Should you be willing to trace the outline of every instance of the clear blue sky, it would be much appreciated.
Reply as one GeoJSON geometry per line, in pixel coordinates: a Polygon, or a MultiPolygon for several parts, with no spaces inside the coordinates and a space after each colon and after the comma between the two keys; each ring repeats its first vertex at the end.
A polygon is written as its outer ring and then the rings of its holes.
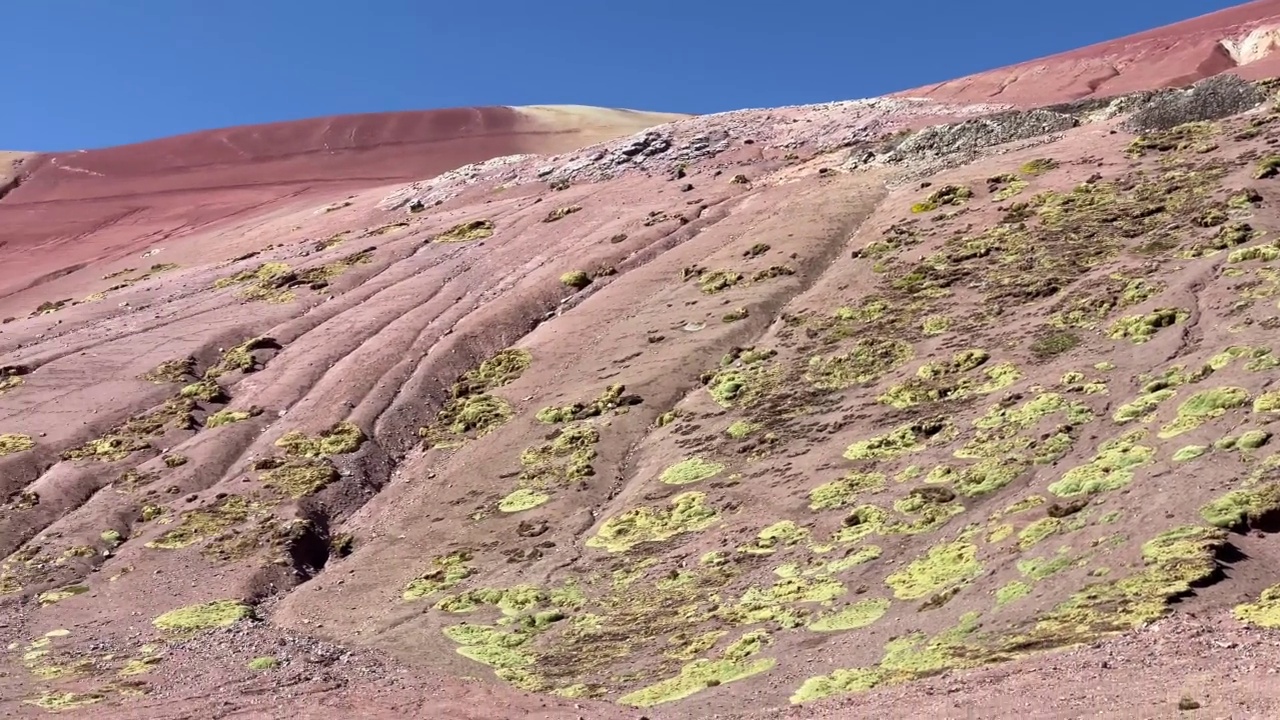
{"type": "Polygon", "coordinates": [[[1241,3],[1228,0],[1074,0],[1065,4],[1021,0],[780,0],[613,0],[123,0],[4,0],[2,10],[5,103],[0,113],[0,149],[61,150],[118,144],[208,128],[346,113],[488,104],[573,103],[695,113],[867,97],[1021,61],[1140,31],[1241,3]]]}

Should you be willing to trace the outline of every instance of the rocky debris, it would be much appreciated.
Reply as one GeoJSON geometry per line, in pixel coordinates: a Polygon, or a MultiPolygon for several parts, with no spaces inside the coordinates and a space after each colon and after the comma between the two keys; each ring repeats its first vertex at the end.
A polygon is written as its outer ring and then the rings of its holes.
{"type": "Polygon", "coordinates": [[[1137,133],[1168,129],[1187,122],[1214,120],[1241,113],[1258,106],[1266,100],[1266,94],[1258,85],[1231,74],[1224,74],[1202,80],[1185,89],[1168,90],[1158,93],[1130,117],[1127,125],[1137,133]]]}
{"type": "Polygon", "coordinates": [[[1073,115],[1040,109],[1025,111],[1008,111],[954,123],[929,127],[901,137],[899,141],[879,150],[863,147],[851,151],[843,169],[853,170],[876,165],[912,165],[918,169],[910,177],[932,173],[973,161],[986,149],[1003,144],[1061,133],[1080,124],[1080,120],[1073,115]]]}
{"type": "Polygon", "coordinates": [[[928,118],[974,118],[1010,110],[1012,106],[996,104],[954,104],[914,98],[873,98],[860,100],[760,110],[742,110],[695,117],[668,123],[624,139],[597,144],[572,153],[551,156],[513,155],[474,164],[397,189],[377,205],[382,209],[399,209],[416,202],[428,208],[457,196],[464,189],[484,182],[514,186],[535,182],[596,183],[635,173],[683,178],[687,166],[715,159],[733,148],[750,145],[779,150],[808,149],[815,154],[879,140],[888,134],[928,122],[928,118]]]}

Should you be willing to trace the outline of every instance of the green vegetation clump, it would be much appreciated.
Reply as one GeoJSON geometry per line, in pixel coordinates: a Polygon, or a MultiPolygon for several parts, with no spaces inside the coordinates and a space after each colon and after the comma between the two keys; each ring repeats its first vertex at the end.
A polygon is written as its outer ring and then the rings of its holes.
{"type": "Polygon", "coordinates": [[[797,704],[845,693],[863,692],[878,687],[906,682],[918,678],[936,674],[945,670],[973,667],[1008,658],[1003,655],[968,644],[965,640],[977,630],[978,613],[970,612],[962,616],[956,626],[945,630],[932,637],[918,632],[900,636],[886,644],[884,654],[878,666],[835,670],[829,675],[810,678],[791,696],[791,702],[797,704]]]}
{"type": "Polygon", "coordinates": [[[725,431],[728,436],[734,439],[739,440],[744,439],[760,429],[760,425],[744,420],[735,420],[725,431]]]}
{"type": "Polygon", "coordinates": [[[222,387],[213,380],[204,379],[184,386],[179,393],[180,397],[207,403],[220,403],[225,402],[229,399],[222,387]]]}
{"type": "Polygon", "coordinates": [[[43,592],[38,595],[37,600],[41,606],[47,606],[78,595],[83,594],[89,591],[88,586],[82,585],[71,585],[58,588],[54,590],[43,592]]]}
{"type": "Polygon", "coordinates": [[[1109,329],[1108,336],[1113,339],[1120,340],[1127,340],[1139,344],[1144,343],[1152,339],[1159,330],[1185,321],[1190,316],[1185,310],[1170,308],[1160,308],[1144,315],[1133,315],[1123,317],[1115,321],[1109,329]]]}
{"type": "Polygon", "coordinates": [[[967,187],[955,185],[946,185],[930,193],[924,200],[913,205],[911,209],[913,213],[922,213],[931,211],[945,205],[959,206],[964,204],[973,197],[973,191],[967,187]]]}
{"type": "Polygon", "coordinates": [[[177,526],[165,533],[155,540],[146,543],[146,547],[156,549],[180,549],[204,540],[211,539],[248,520],[260,511],[261,507],[243,497],[234,495],[221,499],[217,504],[205,509],[187,511],[182,514],[177,526]]]}
{"type": "Polygon", "coordinates": [[[103,701],[107,696],[99,692],[80,693],[70,692],[55,692],[49,691],[34,699],[24,701],[24,703],[33,705],[49,712],[58,712],[85,707],[103,701]]]}
{"type": "Polygon", "coordinates": [[[599,432],[589,424],[569,425],[556,433],[547,442],[535,447],[528,448],[522,452],[520,461],[523,468],[517,479],[518,488],[536,491],[526,499],[533,500],[547,490],[570,483],[583,481],[596,473],[592,464],[596,456],[595,444],[599,442],[599,432]]]}
{"type": "Polygon", "coordinates": [[[902,569],[888,576],[885,582],[894,592],[895,596],[901,599],[917,599],[967,584],[981,573],[981,566],[977,559],[977,547],[963,540],[932,547],[924,557],[918,558],[902,569]]]}
{"type": "Polygon", "coordinates": [[[827,357],[816,356],[811,358],[805,378],[816,388],[826,390],[839,390],[878,379],[884,374],[903,365],[913,357],[914,351],[910,344],[900,340],[888,338],[873,338],[858,341],[851,350],[843,354],[827,357]]]}
{"type": "Polygon", "coordinates": [[[476,367],[460,375],[451,388],[450,398],[438,412],[435,421],[430,425],[420,429],[419,433],[430,447],[440,448],[457,446],[467,438],[479,438],[505,424],[514,414],[509,402],[489,393],[520,378],[532,362],[532,355],[524,349],[509,348],[499,352],[476,367]]]}
{"type": "Polygon", "coordinates": [[[498,508],[501,512],[509,513],[522,512],[543,505],[551,499],[550,494],[527,488],[520,488],[508,494],[499,501],[498,508]]]}
{"type": "Polygon", "coordinates": [[[194,375],[196,360],[192,356],[163,362],[151,370],[141,375],[139,379],[158,384],[166,384],[183,382],[185,378],[194,375]]]}
{"type": "Polygon", "coordinates": [[[408,583],[402,594],[404,601],[413,601],[423,599],[440,592],[448,591],[461,582],[475,574],[475,570],[469,564],[472,557],[470,551],[462,550],[447,555],[439,556],[433,559],[431,569],[408,583]]]}
{"type": "Polygon", "coordinates": [[[558,208],[549,212],[542,222],[547,223],[554,222],[562,219],[583,209],[580,205],[572,205],[558,208]]]}
{"type": "Polygon", "coordinates": [[[1031,586],[1024,582],[1020,581],[1011,581],[998,589],[995,594],[996,598],[997,607],[1004,606],[1024,597],[1031,592],[1031,586]]]}
{"type": "Polygon", "coordinates": [[[460,223],[434,237],[433,242],[438,243],[449,243],[464,242],[488,238],[492,235],[495,227],[492,221],[485,219],[478,219],[460,223]]]}
{"type": "Polygon", "coordinates": [[[944,315],[932,315],[924,318],[921,324],[921,330],[924,335],[929,336],[945,333],[951,327],[951,319],[944,315]]]}
{"type": "Polygon", "coordinates": [[[306,458],[291,460],[263,472],[260,478],[263,484],[296,499],[308,496],[320,491],[340,478],[339,472],[326,460],[306,458]]]}
{"type": "Polygon", "coordinates": [[[186,633],[229,626],[243,620],[255,618],[253,608],[237,600],[215,600],[207,603],[180,608],[164,613],[153,620],[152,624],[158,629],[171,632],[186,633]]]}
{"type": "Polygon", "coordinates": [[[718,520],[718,513],[706,503],[706,494],[698,492],[688,492],[672,497],[668,509],[662,510],[645,506],[627,510],[609,519],[601,526],[596,535],[585,541],[588,547],[598,548],[613,552],[624,552],[642,543],[661,542],[685,533],[698,531],[710,527],[718,520]]]}
{"type": "Polygon", "coordinates": [[[1265,519],[1280,515],[1280,482],[1266,482],[1255,486],[1232,491],[1211,501],[1200,509],[1200,515],[1205,521],[1217,527],[1235,530],[1241,530],[1260,523],[1265,519]]]}
{"type": "Polygon", "coordinates": [[[1119,407],[1113,414],[1113,421],[1122,424],[1138,420],[1147,421],[1160,404],[1172,397],[1176,394],[1176,390],[1168,387],[1161,387],[1150,392],[1145,392],[1134,400],[1119,407]]]}
{"type": "Polygon", "coordinates": [[[1215,443],[1215,448],[1226,450],[1255,450],[1267,444],[1272,436],[1270,432],[1263,430],[1249,430],[1236,437],[1224,438],[1215,443]]]}
{"type": "Polygon", "coordinates": [[[576,420],[583,420],[639,403],[642,399],[637,395],[624,395],[625,385],[615,384],[609,386],[595,399],[587,403],[575,403],[565,406],[554,406],[543,408],[537,412],[536,417],[540,422],[551,424],[565,423],[576,420]]]}
{"type": "Polygon", "coordinates": [[[951,427],[943,417],[936,417],[921,420],[900,426],[882,435],[854,443],[845,450],[844,457],[851,460],[890,460],[925,449],[927,443],[931,438],[945,439],[950,436],[951,427]]]}
{"type": "Polygon", "coordinates": [[[1235,249],[1228,255],[1227,262],[1233,264],[1254,261],[1271,262],[1280,258],[1280,246],[1273,244],[1258,245],[1235,249]]]}
{"type": "Polygon", "coordinates": [[[1179,406],[1176,419],[1159,430],[1159,437],[1165,439],[1173,437],[1195,429],[1207,422],[1225,414],[1228,410],[1243,407],[1249,403],[1250,397],[1247,389],[1236,387],[1221,387],[1199,392],[1191,396],[1179,406]]]}
{"type": "Polygon", "coordinates": [[[1173,462],[1184,462],[1196,459],[1204,455],[1210,449],[1206,446],[1198,445],[1193,445],[1180,448],[1172,457],[1173,462]]]}
{"type": "Polygon", "coordinates": [[[1048,491],[1060,496],[1069,496],[1118,490],[1128,485],[1133,479],[1136,470],[1152,462],[1155,454],[1155,449],[1138,444],[1146,437],[1146,430],[1134,430],[1107,441],[1100,446],[1097,455],[1087,464],[1071,469],[1057,481],[1049,485],[1048,491]]]}
{"type": "Polygon", "coordinates": [[[882,473],[866,473],[852,472],[839,479],[820,485],[809,492],[810,509],[817,511],[832,509],[853,505],[864,494],[873,494],[885,489],[886,479],[882,473]]]}
{"type": "Polygon", "coordinates": [[[195,401],[189,398],[170,398],[160,408],[131,418],[113,428],[105,435],[90,441],[81,446],[64,451],[61,457],[65,460],[89,459],[104,462],[113,462],[123,459],[133,452],[150,449],[149,439],[159,437],[172,430],[192,430],[196,427],[192,412],[195,408],[195,401]]]}
{"type": "Polygon", "coordinates": [[[214,380],[230,372],[239,371],[243,373],[250,373],[256,371],[260,366],[253,354],[256,350],[273,349],[279,348],[276,341],[268,337],[256,337],[245,341],[225,351],[218,361],[206,370],[204,378],[208,380],[214,380]]]}
{"type": "Polygon", "coordinates": [[[5,433],[7,434],[0,434],[0,457],[27,451],[35,447],[35,443],[30,436],[19,434],[5,433]]]}
{"type": "Polygon", "coordinates": [[[1280,412],[1280,390],[1263,392],[1254,400],[1253,409],[1254,413],[1263,413],[1280,412]]]}
{"type": "Polygon", "coordinates": [[[1217,125],[1206,121],[1196,121],[1181,124],[1169,129],[1150,132],[1139,136],[1130,143],[1126,153],[1133,157],[1140,157],[1150,150],[1163,153],[1189,151],[1200,153],[1210,151],[1218,147],[1211,139],[1218,131],[1217,125]]]}
{"type": "Polygon", "coordinates": [[[267,656],[253,658],[247,665],[248,670],[259,671],[271,670],[278,666],[278,661],[275,657],[267,656]]]}
{"type": "Polygon", "coordinates": [[[303,270],[295,270],[283,263],[263,263],[256,268],[222,278],[213,284],[215,288],[244,286],[236,295],[242,300],[279,303],[297,300],[297,288],[306,287],[316,290],[326,287],[332,279],[357,265],[369,263],[373,249],[365,249],[335,261],[303,270]]]}
{"type": "Polygon", "coordinates": [[[1280,156],[1274,155],[1267,155],[1259,160],[1256,166],[1253,176],[1256,179],[1268,179],[1280,175],[1280,156]]]}
{"type": "Polygon", "coordinates": [[[743,281],[745,277],[740,273],[726,269],[719,269],[702,273],[698,277],[698,283],[701,291],[705,294],[715,294],[734,286],[743,281]]]}
{"type": "Polygon", "coordinates": [[[244,286],[237,296],[245,300],[266,302],[276,304],[288,303],[297,298],[293,288],[299,284],[297,273],[287,264],[279,262],[266,262],[251,270],[246,270],[231,276],[219,279],[214,284],[214,288],[221,289],[236,286],[244,286]]]}
{"type": "Polygon", "coordinates": [[[1059,167],[1059,162],[1051,158],[1037,158],[1024,163],[1020,168],[1020,173],[1027,175],[1039,175],[1059,167]]]}
{"type": "Polygon", "coordinates": [[[1271,629],[1280,629],[1280,585],[1274,585],[1262,591],[1258,601],[1237,606],[1234,610],[1235,617],[1242,622],[1264,628],[1271,629]]]}
{"type": "Polygon", "coordinates": [[[870,626],[886,614],[891,604],[890,600],[883,598],[874,598],[860,601],[848,606],[841,610],[825,614],[809,624],[807,629],[818,632],[825,632],[846,631],[870,626]]]}
{"type": "Polygon", "coordinates": [[[1167,613],[1170,602],[1190,591],[1193,585],[1207,580],[1221,571],[1216,557],[1226,544],[1226,533],[1221,529],[1190,526],[1169,530],[1142,545],[1144,568],[1133,575],[1111,582],[1092,584],[1077,592],[1043,616],[1022,643],[1032,647],[1051,647],[1085,642],[1106,633],[1128,630],[1158,619],[1167,613]]]}
{"type": "Polygon", "coordinates": [[[592,284],[593,280],[591,276],[586,272],[578,270],[579,271],[570,271],[565,273],[560,276],[560,282],[566,286],[575,289],[582,289],[592,284]]]}
{"type": "Polygon", "coordinates": [[[725,466],[720,463],[708,461],[698,457],[693,457],[681,461],[665,469],[659,478],[664,484],[683,485],[698,482],[713,477],[723,471],[725,466]]]}
{"type": "Polygon", "coordinates": [[[367,438],[358,426],[348,421],[340,421],[314,438],[299,431],[290,431],[275,441],[275,445],[285,450],[288,456],[303,458],[319,458],[355,452],[367,438]]]}
{"type": "Polygon", "coordinates": [[[1192,259],[1211,256],[1220,251],[1237,247],[1251,241],[1254,237],[1254,230],[1250,224],[1242,222],[1233,222],[1221,226],[1213,238],[1193,244],[1190,248],[1179,253],[1178,256],[1185,259],[1192,259]]]}
{"type": "Polygon", "coordinates": [[[243,421],[250,419],[259,415],[263,412],[261,408],[256,407],[252,407],[247,410],[242,411],[238,410],[224,409],[218,411],[207,416],[205,420],[205,426],[210,429],[243,421]]]}
{"type": "Polygon", "coordinates": [[[727,355],[721,369],[705,377],[708,393],[721,407],[749,407],[762,401],[778,388],[785,374],[785,369],[778,364],[769,362],[777,351],[749,348],[738,353],[727,355]]]}
{"type": "Polygon", "coordinates": [[[686,698],[706,689],[719,686],[768,671],[776,665],[776,658],[751,659],[770,641],[766,631],[756,630],[745,635],[725,649],[720,658],[715,660],[699,658],[684,666],[679,675],[622,696],[617,702],[632,707],[649,707],[686,698]]]}
{"type": "Polygon", "coordinates": [[[739,548],[739,551],[749,554],[764,555],[772,554],[780,547],[787,547],[796,545],[807,540],[810,535],[810,531],[791,520],[784,520],[773,524],[761,530],[752,542],[739,548]]]}

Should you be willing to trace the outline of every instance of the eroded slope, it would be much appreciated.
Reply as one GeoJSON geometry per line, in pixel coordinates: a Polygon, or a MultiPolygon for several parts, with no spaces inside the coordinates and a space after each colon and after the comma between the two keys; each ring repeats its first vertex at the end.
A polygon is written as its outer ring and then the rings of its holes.
{"type": "Polygon", "coordinates": [[[1132,133],[1128,114],[1006,114],[910,133],[933,118],[989,113],[991,108],[877,100],[789,111],[799,122],[782,131],[772,112],[687,120],[572,156],[490,162],[392,192],[374,191],[265,222],[219,264],[129,270],[89,302],[50,303],[7,325],[0,442],[5,511],[0,518],[5,624],[14,631],[5,697],[51,710],[87,705],[145,713],[183,701],[199,707],[296,682],[328,683],[330,703],[367,691],[394,704],[397,690],[360,679],[409,669],[403,692],[436,687],[435,711],[533,707],[516,689],[611,703],[689,716],[800,705],[799,713],[839,712],[842,701],[946,671],[1003,663],[1137,628],[1183,605],[1226,622],[1274,627],[1275,385],[1273,195],[1277,116],[1269,103],[1240,114],[1163,95],[1133,117],[1167,118],[1169,108],[1218,118],[1132,133]],[[852,151],[806,141],[804,127],[852,139],[852,151]],[[316,636],[361,649],[352,655],[310,639],[316,636]],[[216,661],[193,664],[193,647],[216,661]]]}

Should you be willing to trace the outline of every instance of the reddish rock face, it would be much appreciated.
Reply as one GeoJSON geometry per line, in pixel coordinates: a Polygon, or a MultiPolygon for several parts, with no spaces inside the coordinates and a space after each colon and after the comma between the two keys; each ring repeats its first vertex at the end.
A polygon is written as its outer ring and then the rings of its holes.
{"type": "Polygon", "coordinates": [[[182,235],[223,225],[318,195],[334,196],[346,192],[430,176],[473,162],[510,154],[559,152],[627,133],[676,116],[616,113],[591,126],[576,126],[545,114],[505,106],[355,115],[212,130],[105,149],[48,153],[26,158],[20,167],[20,184],[0,200],[0,259],[6,270],[0,278],[0,299],[41,280],[74,272],[85,262],[112,259],[182,235]]]}
{"type": "Polygon", "coordinates": [[[1116,95],[1146,89],[1188,84],[1225,71],[1236,72],[1251,80],[1280,74],[1280,54],[1267,54],[1280,37],[1280,0],[1259,0],[1176,24],[1057,55],[902,92],[898,96],[925,97],[956,102],[999,102],[1027,106],[1042,105],[1087,97],[1116,95]]]}

